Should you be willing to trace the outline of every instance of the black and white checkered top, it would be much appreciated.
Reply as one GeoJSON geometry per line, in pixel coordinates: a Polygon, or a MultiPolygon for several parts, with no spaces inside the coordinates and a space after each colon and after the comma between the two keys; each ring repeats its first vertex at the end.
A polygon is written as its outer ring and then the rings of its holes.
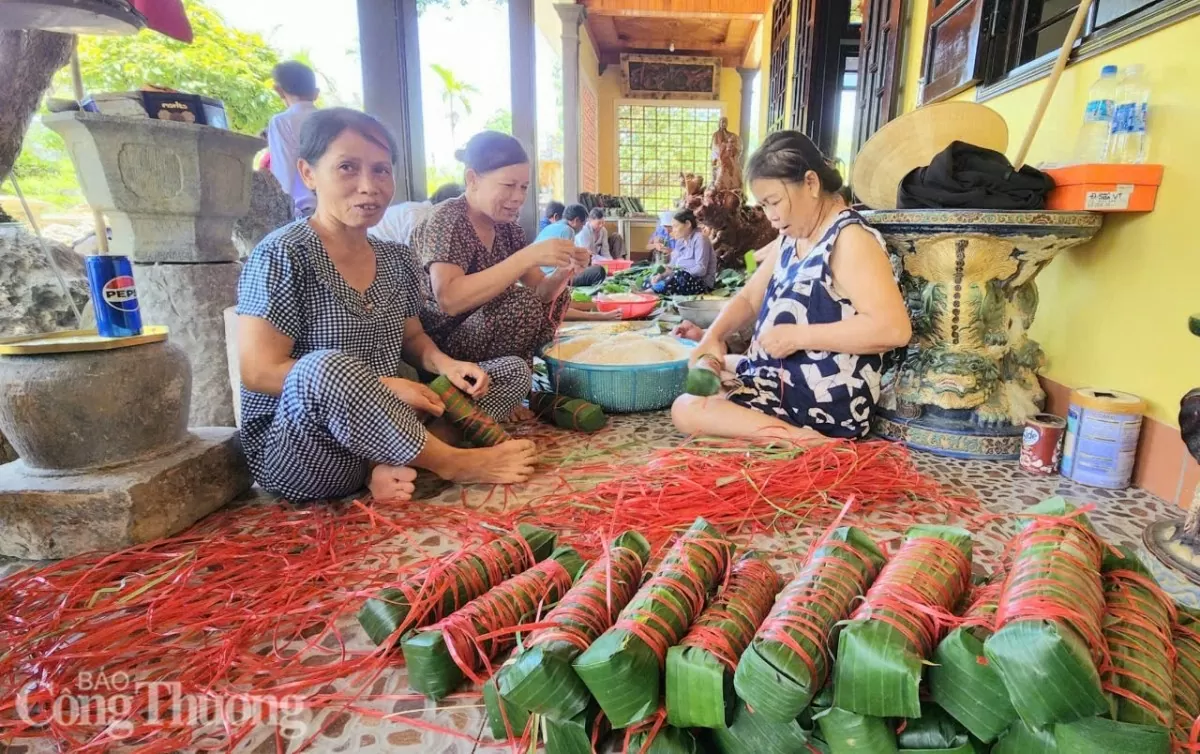
{"type": "MultiPolygon", "coordinates": [[[[307,220],[298,220],[271,233],[258,245],[247,260],[239,280],[237,314],[261,317],[294,341],[291,357],[298,359],[315,351],[335,350],[353,357],[367,365],[377,376],[400,376],[405,318],[417,316],[422,302],[420,266],[408,247],[370,237],[377,261],[376,278],[364,294],[354,290],[340,275],[307,220]]],[[[241,387],[242,444],[250,459],[257,458],[280,401],[276,398],[241,387]]]]}

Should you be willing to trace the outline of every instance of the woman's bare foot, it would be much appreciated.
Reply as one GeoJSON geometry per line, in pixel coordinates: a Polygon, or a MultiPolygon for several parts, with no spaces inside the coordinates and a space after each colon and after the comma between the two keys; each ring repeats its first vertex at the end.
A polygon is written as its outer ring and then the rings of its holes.
{"type": "Polygon", "coordinates": [[[461,483],[477,483],[508,484],[525,482],[533,475],[536,462],[536,447],[532,441],[524,440],[511,440],[492,447],[463,451],[464,463],[439,475],[448,480],[461,483]]]}
{"type": "Polygon", "coordinates": [[[518,405],[513,411],[508,420],[513,423],[522,423],[533,420],[535,416],[532,410],[523,405],[518,405]]]}
{"type": "Polygon", "coordinates": [[[379,464],[372,469],[368,483],[368,488],[375,500],[411,500],[415,490],[416,469],[406,467],[397,467],[379,464]]]}

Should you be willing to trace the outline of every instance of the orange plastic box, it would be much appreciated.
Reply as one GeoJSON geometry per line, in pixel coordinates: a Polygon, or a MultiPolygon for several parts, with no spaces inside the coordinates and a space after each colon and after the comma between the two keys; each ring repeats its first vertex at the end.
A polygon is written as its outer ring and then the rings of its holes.
{"type": "Polygon", "coordinates": [[[1107,212],[1148,212],[1153,210],[1164,170],[1163,165],[1145,164],[1086,164],[1045,170],[1055,181],[1056,187],[1048,196],[1047,209],[1058,210],[1107,212]]]}

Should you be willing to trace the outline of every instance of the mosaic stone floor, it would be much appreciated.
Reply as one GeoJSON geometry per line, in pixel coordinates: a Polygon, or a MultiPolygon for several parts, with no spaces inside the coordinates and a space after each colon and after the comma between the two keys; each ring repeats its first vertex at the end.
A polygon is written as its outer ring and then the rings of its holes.
{"type": "MultiPolygon", "coordinates": [[[[438,705],[403,698],[408,692],[405,670],[399,667],[377,680],[370,691],[375,700],[366,704],[374,714],[327,712],[298,718],[312,731],[329,721],[329,726],[307,751],[322,752],[383,752],[449,754],[505,750],[485,735],[483,710],[476,697],[447,700],[438,705]],[[398,719],[381,719],[388,714],[440,726],[450,732],[421,731],[398,719]]],[[[1149,522],[1161,516],[1181,517],[1181,512],[1143,490],[1109,491],[1083,487],[1058,477],[1038,477],[1022,471],[1016,464],[957,460],[916,453],[914,461],[920,469],[955,491],[975,494],[993,513],[1015,514],[1049,496],[1060,494],[1078,503],[1094,503],[1097,509],[1090,516],[1099,531],[1111,542],[1140,547],[1141,530],[1149,522]]],[[[551,433],[543,446],[546,460],[556,464],[599,456],[634,459],[645,455],[650,449],[673,446],[684,438],[674,433],[665,414],[613,417],[605,431],[591,436],[551,433]]],[[[1011,522],[990,524],[976,534],[976,562],[995,563],[1011,530],[1011,522]]],[[[265,754],[278,750],[275,729],[264,727],[246,740],[236,750],[265,754]]],[[[435,484],[422,485],[428,505],[459,503],[465,498],[463,489],[435,484]]],[[[547,474],[511,492],[519,498],[528,499],[548,493],[556,482],[547,474]]],[[[1172,578],[1163,584],[1177,600],[1200,606],[1200,591],[1172,578]]],[[[20,754],[54,751],[47,741],[23,740],[0,750],[20,754]]],[[[428,555],[452,552],[458,544],[436,534],[422,541],[428,555]]],[[[344,633],[353,649],[370,647],[357,625],[348,625],[344,633]]],[[[466,501],[485,506],[489,488],[473,487],[465,490],[466,501]]],[[[0,575],[30,564],[0,561],[0,575]]],[[[781,559],[776,564],[783,573],[792,572],[795,566],[781,559]]],[[[802,540],[783,543],[793,549],[805,546],[802,540]]],[[[252,506],[254,499],[239,503],[252,506]]]]}

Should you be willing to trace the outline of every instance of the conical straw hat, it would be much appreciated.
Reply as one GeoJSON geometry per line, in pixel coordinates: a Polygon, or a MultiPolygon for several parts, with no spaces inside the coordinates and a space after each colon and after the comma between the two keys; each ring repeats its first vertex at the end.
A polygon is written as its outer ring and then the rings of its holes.
{"type": "Polygon", "coordinates": [[[884,210],[897,208],[897,189],[904,177],[915,168],[927,166],[935,156],[956,140],[1005,153],[1008,143],[1008,127],[1002,116],[990,108],[973,102],[950,101],[922,107],[887,123],[865,144],[854,159],[851,186],[860,201],[873,209],[884,210]]]}

